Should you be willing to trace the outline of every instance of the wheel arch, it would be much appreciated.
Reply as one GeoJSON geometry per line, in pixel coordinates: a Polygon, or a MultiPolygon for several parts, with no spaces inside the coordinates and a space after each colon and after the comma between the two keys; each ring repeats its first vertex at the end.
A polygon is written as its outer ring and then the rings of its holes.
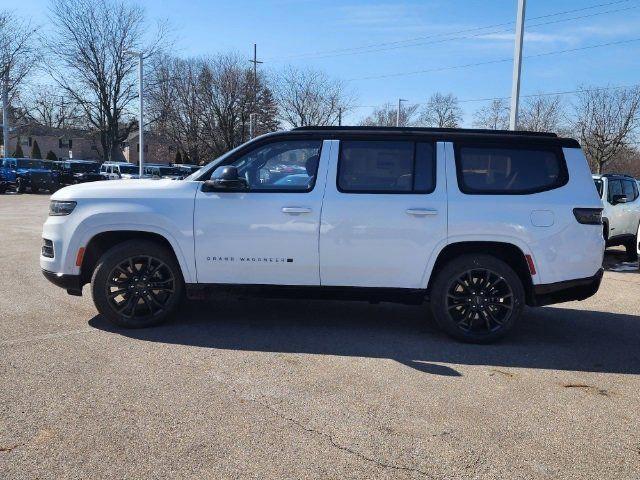
{"type": "Polygon", "coordinates": [[[80,268],[81,283],[89,283],[93,272],[100,257],[111,248],[126,241],[133,240],[147,240],[160,244],[169,250],[173,255],[181,270],[183,276],[186,280],[189,271],[185,264],[185,260],[181,254],[178,247],[170,241],[167,236],[157,232],[144,230],[119,229],[115,230],[108,230],[95,233],[86,244],[86,245],[80,268]]]}
{"type": "Polygon", "coordinates": [[[521,248],[514,244],[507,242],[485,241],[459,241],[445,246],[439,253],[432,268],[427,287],[427,294],[429,295],[435,278],[448,261],[461,255],[475,254],[484,254],[493,256],[507,263],[515,272],[521,280],[525,293],[526,303],[529,305],[535,305],[533,282],[532,277],[525,254],[521,248]]]}

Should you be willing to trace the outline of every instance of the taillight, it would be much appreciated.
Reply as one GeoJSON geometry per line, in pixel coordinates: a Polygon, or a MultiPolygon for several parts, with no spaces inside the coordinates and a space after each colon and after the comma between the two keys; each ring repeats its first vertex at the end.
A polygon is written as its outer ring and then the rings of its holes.
{"type": "Polygon", "coordinates": [[[597,225],[602,225],[602,208],[574,208],[573,211],[575,217],[578,222],[582,224],[597,225]]]}

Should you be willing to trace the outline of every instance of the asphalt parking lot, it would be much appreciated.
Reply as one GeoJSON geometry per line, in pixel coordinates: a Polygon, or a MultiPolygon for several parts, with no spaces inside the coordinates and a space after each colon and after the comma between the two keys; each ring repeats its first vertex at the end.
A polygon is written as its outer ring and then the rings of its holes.
{"type": "Polygon", "coordinates": [[[527,310],[520,328],[504,342],[489,346],[462,345],[446,338],[427,319],[427,306],[257,299],[233,297],[187,304],[176,321],[160,328],[131,331],[116,329],[97,316],[86,287],[83,298],[69,296],[43,279],[38,266],[41,226],[47,215],[48,195],[2,195],[0,205],[0,478],[215,478],[569,478],[628,479],[640,477],[640,272],[620,268],[621,252],[607,254],[605,279],[598,295],[585,301],[527,310]]]}

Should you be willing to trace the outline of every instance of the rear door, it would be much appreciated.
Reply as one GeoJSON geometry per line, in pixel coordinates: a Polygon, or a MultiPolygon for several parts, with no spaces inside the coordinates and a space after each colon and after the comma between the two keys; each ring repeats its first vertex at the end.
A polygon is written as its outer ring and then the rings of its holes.
{"type": "Polygon", "coordinates": [[[320,240],[320,273],[322,285],[333,286],[408,288],[426,288],[426,267],[433,252],[447,240],[447,209],[445,165],[436,151],[441,150],[435,142],[407,140],[405,136],[372,141],[370,137],[341,140],[330,167],[322,213],[320,240]]]}
{"type": "Polygon", "coordinates": [[[640,200],[638,200],[638,193],[636,181],[633,179],[622,180],[623,188],[623,193],[627,198],[627,202],[624,206],[626,230],[625,233],[635,235],[637,232],[640,214],[640,200]]]}
{"type": "Polygon", "coordinates": [[[622,182],[620,179],[615,179],[609,178],[608,183],[607,201],[609,205],[608,209],[609,233],[610,238],[628,233],[629,228],[628,221],[626,217],[625,206],[627,204],[622,203],[614,204],[613,199],[615,195],[624,195],[624,190],[622,182]]]}

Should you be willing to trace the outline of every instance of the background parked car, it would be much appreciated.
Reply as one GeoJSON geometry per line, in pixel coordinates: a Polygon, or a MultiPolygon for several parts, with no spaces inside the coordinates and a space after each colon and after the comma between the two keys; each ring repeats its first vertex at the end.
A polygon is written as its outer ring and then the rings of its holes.
{"type": "Polygon", "coordinates": [[[107,179],[106,175],[101,174],[100,169],[100,165],[97,161],[79,160],[69,160],[65,161],[60,161],[52,162],[52,168],[58,172],[60,186],[96,181],[105,180],[107,179]]]}
{"type": "Polygon", "coordinates": [[[123,179],[135,179],[139,178],[139,167],[134,164],[126,162],[104,162],[100,168],[100,173],[104,175],[108,179],[112,180],[123,179]]]}
{"type": "Polygon", "coordinates": [[[177,167],[172,166],[168,165],[150,164],[144,166],[144,177],[159,179],[159,178],[170,179],[176,179],[176,180],[185,178],[187,175],[185,171],[177,167]]]}
{"type": "Polygon", "coordinates": [[[595,184],[604,206],[603,215],[603,232],[606,242],[606,246],[622,246],[626,248],[628,260],[635,261],[638,257],[640,230],[640,189],[636,180],[631,176],[620,174],[605,174],[601,175],[593,175],[595,184]]]}
{"type": "Polygon", "coordinates": [[[184,171],[185,177],[190,175],[195,172],[201,169],[202,167],[198,165],[186,164],[173,164],[170,166],[175,167],[176,167],[184,171]]]}
{"type": "Polygon", "coordinates": [[[6,158],[2,160],[0,170],[4,185],[0,185],[2,191],[9,187],[13,187],[17,192],[22,193],[29,190],[34,194],[43,189],[53,193],[60,188],[58,176],[57,172],[52,171],[51,167],[43,160],[24,158],[6,158]]]}

